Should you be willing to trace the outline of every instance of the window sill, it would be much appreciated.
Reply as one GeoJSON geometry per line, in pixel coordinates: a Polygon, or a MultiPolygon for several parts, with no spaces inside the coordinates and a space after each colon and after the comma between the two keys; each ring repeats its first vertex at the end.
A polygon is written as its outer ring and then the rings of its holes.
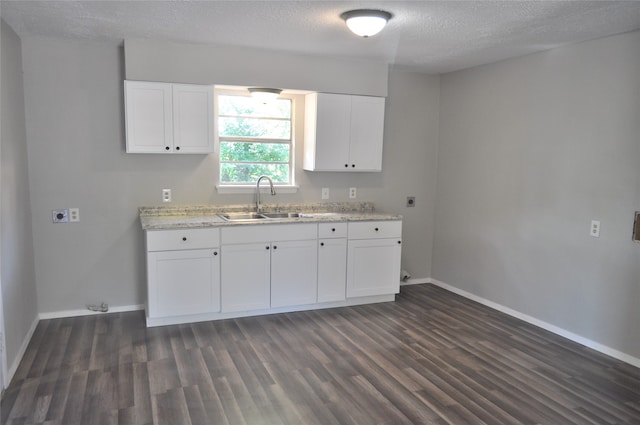
{"type": "MultiPolygon", "coordinates": [[[[255,193],[256,189],[256,185],[223,185],[217,184],[216,189],[219,194],[246,194],[255,193]]],[[[297,193],[299,186],[296,185],[292,186],[289,185],[285,186],[281,186],[275,185],[274,188],[279,195],[280,193],[285,194],[297,193]]],[[[268,184],[261,184],[261,192],[263,192],[268,188],[268,184]]]]}

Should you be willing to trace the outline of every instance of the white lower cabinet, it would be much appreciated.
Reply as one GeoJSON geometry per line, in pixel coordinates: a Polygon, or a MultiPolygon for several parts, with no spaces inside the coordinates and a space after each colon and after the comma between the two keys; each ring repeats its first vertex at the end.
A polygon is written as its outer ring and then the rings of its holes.
{"type": "Polygon", "coordinates": [[[319,241],[318,256],[318,302],[344,301],[346,297],[346,281],[347,259],[347,238],[341,238],[339,239],[323,239],[319,241]]]}
{"type": "Polygon", "coordinates": [[[318,253],[318,293],[317,291],[318,302],[325,302],[344,301],[346,297],[347,244],[347,223],[320,223],[319,228],[318,253]]]}
{"type": "Polygon", "coordinates": [[[255,243],[251,244],[234,244],[224,245],[222,251],[221,279],[223,283],[221,292],[222,304],[222,312],[232,312],[265,309],[270,307],[270,245],[263,243],[255,243]]]}
{"type": "Polygon", "coordinates": [[[383,222],[367,222],[349,223],[347,281],[347,298],[356,297],[398,293],[399,291],[401,260],[401,221],[385,221],[383,222]]]}
{"type": "Polygon", "coordinates": [[[317,240],[292,241],[273,242],[271,253],[271,307],[279,307],[312,304],[317,302],[317,240]]]}
{"type": "Polygon", "coordinates": [[[162,230],[146,232],[147,255],[147,279],[148,283],[147,316],[152,319],[220,312],[220,268],[219,229],[185,229],[183,230],[162,230]]]}
{"type": "Polygon", "coordinates": [[[341,306],[393,300],[394,294],[399,292],[401,243],[401,221],[388,221],[270,224],[250,225],[146,231],[147,259],[147,326],[153,326],[236,317],[270,312],[341,306]]]}
{"type": "Polygon", "coordinates": [[[148,253],[149,275],[149,316],[154,318],[172,316],[207,313],[220,311],[220,257],[217,250],[206,249],[201,250],[166,251],[148,253]]]}
{"type": "Polygon", "coordinates": [[[225,228],[222,232],[222,312],[237,312],[316,303],[317,296],[317,224],[312,224],[239,226],[232,228],[225,228]]]}

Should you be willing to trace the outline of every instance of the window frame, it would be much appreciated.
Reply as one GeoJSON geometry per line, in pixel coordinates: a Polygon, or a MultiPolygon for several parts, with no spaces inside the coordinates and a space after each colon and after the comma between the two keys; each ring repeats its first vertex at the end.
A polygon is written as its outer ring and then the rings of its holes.
{"type": "MultiPolygon", "coordinates": [[[[221,139],[219,133],[219,96],[223,95],[251,97],[246,88],[240,87],[214,87],[214,120],[215,124],[214,139],[214,150],[216,166],[216,188],[219,194],[228,194],[255,193],[255,183],[241,183],[233,184],[220,181],[220,176],[222,164],[221,157],[221,139]]],[[[288,141],[281,141],[268,139],[252,138],[243,138],[242,141],[250,142],[279,143],[290,145],[289,170],[290,182],[274,184],[278,193],[296,193],[298,189],[295,172],[296,170],[296,118],[295,114],[296,104],[296,100],[294,96],[283,93],[278,98],[286,99],[291,102],[291,112],[290,123],[291,127],[290,138],[288,141]]],[[[226,138],[222,138],[223,143],[226,138]]]]}

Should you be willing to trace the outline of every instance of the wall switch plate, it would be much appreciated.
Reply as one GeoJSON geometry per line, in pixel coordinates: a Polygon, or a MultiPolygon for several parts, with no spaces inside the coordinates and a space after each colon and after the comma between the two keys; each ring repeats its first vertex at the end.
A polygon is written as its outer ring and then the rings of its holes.
{"type": "Polygon", "coordinates": [[[52,219],[53,223],[66,223],[69,221],[68,216],[68,210],[66,209],[59,209],[57,210],[52,210],[52,219]]]}
{"type": "Polygon", "coordinates": [[[600,234],[600,221],[596,220],[592,220],[591,223],[590,234],[593,238],[594,237],[598,238],[600,234]]]}
{"type": "Polygon", "coordinates": [[[69,221],[72,222],[78,222],[80,221],[79,208],[69,208],[69,221]]]}
{"type": "Polygon", "coordinates": [[[323,200],[329,199],[330,193],[330,192],[329,188],[322,188],[322,194],[321,196],[323,200]]]}
{"type": "Polygon", "coordinates": [[[162,189],[162,202],[163,202],[167,203],[172,201],[172,198],[171,189],[162,189]]]}
{"type": "Polygon", "coordinates": [[[406,202],[406,207],[415,207],[415,197],[413,196],[408,196],[406,202]]]}
{"type": "Polygon", "coordinates": [[[355,199],[357,196],[357,189],[354,187],[350,187],[349,190],[349,198],[351,199],[355,199]]]}

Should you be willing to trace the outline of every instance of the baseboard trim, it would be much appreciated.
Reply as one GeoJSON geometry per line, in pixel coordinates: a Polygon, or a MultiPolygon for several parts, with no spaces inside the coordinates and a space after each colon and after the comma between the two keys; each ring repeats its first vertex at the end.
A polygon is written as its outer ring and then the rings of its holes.
{"type": "Polygon", "coordinates": [[[8,387],[16,372],[21,361],[31,340],[37,326],[40,318],[36,317],[30,327],[27,333],[24,338],[19,350],[10,367],[8,368],[7,373],[4,377],[4,382],[2,384],[3,389],[8,387]]]}
{"type": "Polygon", "coordinates": [[[141,304],[137,305],[121,306],[113,307],[109,307],[109,312],[97,312],[86,309],[61,311],[41,313],[39,315],[40,320],[56,319],[61,318],[75,317],[84,316],[105,314],[114,313],[135,311],[144,310],[144,305],[141,304]]]}
{"type": "Polygon", "coordinates": [[[429,283],[469,299],[506,314],[524,321],[528,323],[546,330],[597,351],[636,367],[640,367],[640,359],[602,344],[533,317],[517,311],[510,308],[478,296],[433,278],[428,278],[429,283]]]}

